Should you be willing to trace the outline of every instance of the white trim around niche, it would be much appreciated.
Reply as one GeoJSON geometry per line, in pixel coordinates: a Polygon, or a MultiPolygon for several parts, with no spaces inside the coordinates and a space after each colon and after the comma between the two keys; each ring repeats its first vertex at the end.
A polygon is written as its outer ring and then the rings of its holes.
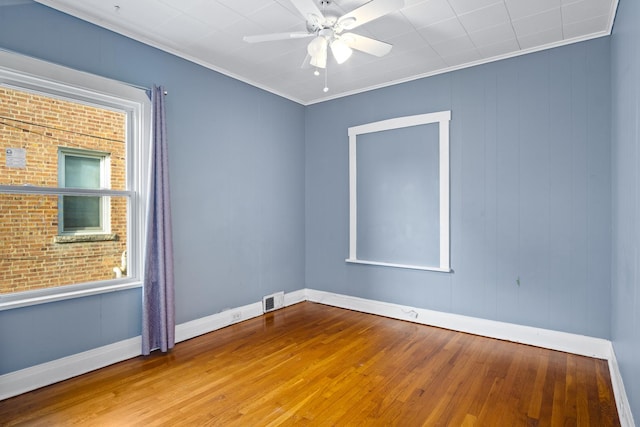
{"type": "Polygon", "coordinates": [[[348,128],[349,144],[349,254],[345,262],[357,264],[361,264],[442,272],[451,272],[450,261],[450,195],[449,123],[451,119],[451,110],[394,118],[365,124],[348,128]],[[357,244],[358,240],[357,231],[357,219],[358,215],[357,196],[358,183],[357,178],[357,136],[365,134],[422,125],[439,123],[439,228],[440,232],[439,245],[439,265],[416,265],[386,262],[382,260],[366,260],[358,258],[357,244]]]}

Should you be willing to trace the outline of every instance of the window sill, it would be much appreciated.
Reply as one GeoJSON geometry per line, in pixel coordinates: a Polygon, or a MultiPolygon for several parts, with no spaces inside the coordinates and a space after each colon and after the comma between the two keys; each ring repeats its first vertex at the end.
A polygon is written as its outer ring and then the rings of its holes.
{"type": "Polygon", "coordinates": [[[93,242],[114,241],[118,240],[118,234],[80,234],[78,235],[59,235],[54,237],[54,243],[59,244],[77,243],[88,242],[93,242]]]}
{"type": "Polygon", "coordinates": [[[135,279],[125,279],[123,280],[114,280],[110,282],[112,284],[105,284],[98,286],[94,283],[90,284],[70,285],[63,287],[49,288],[41,290],[29,291],[19,293],[7,294],[0,294],[0,312],[6,310],[30,306],[64,300],[102,294],[112,292],[142,287],[142,282],[135,279]]]}

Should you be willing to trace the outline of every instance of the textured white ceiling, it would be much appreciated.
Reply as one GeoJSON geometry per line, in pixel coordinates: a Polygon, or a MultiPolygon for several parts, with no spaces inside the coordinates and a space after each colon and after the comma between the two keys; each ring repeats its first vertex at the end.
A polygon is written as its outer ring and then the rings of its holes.
{"type": "MultiPolygon", "coordinates": [[[[329,92],[323,93],[324,75],[314,76],[311,69],[301,69],[309,39],[295,39],[254,44],[244,43],[243,36],[277,32],[306,31],[304,20],[288,0],[37,0],[38,2],[190,60],[305,105],[396,83],[508,57],[607,35],[611,32],[618,0],[405,0],[405,6],[399,11],[358,27],[353,32],[394,44],[391,53],[379,58],[356,51],[348,61],[340,65],[330,60],[327,67],[329,92]]],[[[329,7],[341,15],[365,4],[368,0],[334,0],[329,7]]]]}

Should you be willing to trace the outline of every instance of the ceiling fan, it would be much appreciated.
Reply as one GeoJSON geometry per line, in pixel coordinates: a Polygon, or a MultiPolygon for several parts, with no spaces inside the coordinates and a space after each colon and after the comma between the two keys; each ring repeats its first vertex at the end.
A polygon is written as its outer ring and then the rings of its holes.
{"type": "Polygon", "coordinates": [[[323,69],[327,67],[327,53],[329,49],[337,63],[342,64],[352,55],[353,49],[380,57],[390,53],[392,45],[381,41],[350,32],[346,32],[385,15],[401,9],[404,5],[404,0],[372,0],[346,14],[339,16],[327,8],[332,0],[319,0],[319,7],[314,0],[290,0],[294,6],[306,21],[307,32],[296,32],[278,33],[250,36],[245,36],[244,41],[252,43],[280,40],[314,37],[307,47],[307,55],[303,67],[308,64],[323,69]]]}

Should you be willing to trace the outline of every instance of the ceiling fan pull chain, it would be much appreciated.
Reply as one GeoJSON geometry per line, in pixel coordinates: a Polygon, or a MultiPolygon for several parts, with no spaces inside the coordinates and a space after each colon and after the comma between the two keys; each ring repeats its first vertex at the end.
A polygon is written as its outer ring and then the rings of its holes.
{"type": "Polygon", "coordinates": [[[328,78],[328,67],[325,67],[325,85],[323,90],[325,93],[328,92],[329,89],[327,84],[328,78]]]}

